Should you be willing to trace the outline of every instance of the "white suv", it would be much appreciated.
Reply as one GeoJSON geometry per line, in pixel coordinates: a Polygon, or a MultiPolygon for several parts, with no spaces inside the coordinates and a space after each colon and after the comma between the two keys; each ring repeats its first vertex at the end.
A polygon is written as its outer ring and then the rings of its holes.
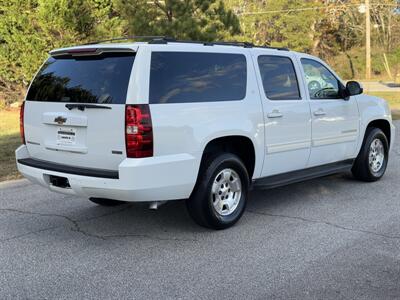
{"type": "Polygon", "coordinates": [[[111,43],[93,44],[51,51],[50,56],[33,79],[21,111],[21,131],[23,143],[16,151],[17,168],[27,179],[61,193],[83,196],[100,205],[114,205],[129,201],[150,201],[154,206],[166,200],[185,199],[189,213],[198,224],[217,229],[229,227],[241,217],[246,205],[249,187],[273,187],[339,172],[352,171],[356,178],[366,181],[375,181],[382,177],[387,166],[389,147],[393,144],[394,130],[388,105],[383,99],[361,94],[363,90],[357,82],[348,82],[346,87],[336,74],[322,61],[315,57],[281,48],[258,47],[247,43],[210,43],[177,41],[165,38],[158,38],[144,42],[116,44],[111,43]],[[320,84],[310,85],[305,78],[311,78],[320,84]]]}

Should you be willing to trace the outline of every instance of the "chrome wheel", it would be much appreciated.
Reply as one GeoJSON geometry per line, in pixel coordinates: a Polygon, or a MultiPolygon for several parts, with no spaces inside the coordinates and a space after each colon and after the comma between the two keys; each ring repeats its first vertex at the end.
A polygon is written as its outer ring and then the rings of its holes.
{"type": "Polygon", "coordinates": [[[369,153],[369,166],[372,172],[376,173],[380,171],[384,163],[385,155],[384,147],[382,141],[377,138],[372,141],[372,142],[370,146],[369,153]]]}
{"type": "Polygon", "coordinates": [[[214,180],[211,191],[211,199],[214,210],[221,216],[225,216],[229,215],[233,213],[237,207],[241,198],[242,190],[242,184],[239,176],[233,169],[227,168],[218,173],[214,180]]]}

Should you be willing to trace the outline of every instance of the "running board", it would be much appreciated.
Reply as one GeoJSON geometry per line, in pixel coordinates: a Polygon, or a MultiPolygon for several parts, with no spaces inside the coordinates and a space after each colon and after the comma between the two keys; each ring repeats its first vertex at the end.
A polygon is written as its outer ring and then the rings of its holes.
{"type": "Polygon", "coordinates": [[[346,161],[337,162],[320,166],[304,169],[290,172],[261,178],[257,179],[253,182],[253,187],[257,188],[261,188],[268,189],[277,187],[308,180],[329,175],[346,172],[350,171],[354,163],[354,159],[344,160],[346,161]]]}

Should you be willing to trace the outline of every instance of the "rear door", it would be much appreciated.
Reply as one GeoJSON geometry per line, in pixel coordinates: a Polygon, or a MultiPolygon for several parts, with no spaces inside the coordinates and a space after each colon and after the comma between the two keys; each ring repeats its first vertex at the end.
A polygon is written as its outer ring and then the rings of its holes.
{"type": "Polygon", "coordinates": [[[258,77],[264,113],[265,141],[266,146],[265,153],[265,157],[262,176],[268,176],[301,169],[305,168],[310,154],[311,138],[311,129],[309,101],[304,97],[305,93],[298,75],[299,73],[299,68],[294,56],[291,52],[254,49],[256,68],[259,72],[258,77]]]}
{"type": "Polygon", "coordinates": [[[113,170],[117,169],[120,162],[126,157],[124,128],[126,96],[136,52],[132,49],[82,48],[55,52],[44,64],[31,84],[26,99],[24,120],[26,144],[31,157],[40,160],[74,166],[113,170]]]}

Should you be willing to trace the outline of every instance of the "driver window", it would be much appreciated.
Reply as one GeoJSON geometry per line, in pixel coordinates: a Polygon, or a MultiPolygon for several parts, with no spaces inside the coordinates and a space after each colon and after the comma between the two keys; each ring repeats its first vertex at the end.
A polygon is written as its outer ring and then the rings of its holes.
{"type": "Polygon", "coordinates": [[[305,75],[305,79],[311,99],[336,99],[341,98],[340,93],[340,84],[337,78],[324,66],[320,63],[314,60],[302,58],[301,62],[305,75]]]}

